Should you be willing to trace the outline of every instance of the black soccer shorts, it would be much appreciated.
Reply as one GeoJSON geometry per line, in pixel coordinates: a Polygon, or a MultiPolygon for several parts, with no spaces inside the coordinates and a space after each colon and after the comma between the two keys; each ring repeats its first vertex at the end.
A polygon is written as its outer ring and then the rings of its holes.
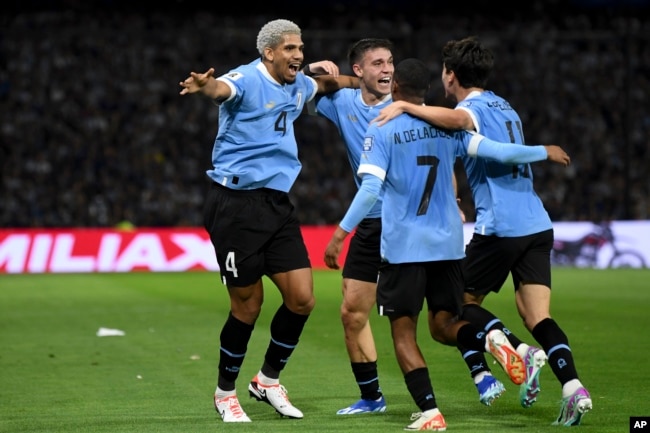
{"type": "Polygon", "coordinates": [[[309,258],[295,210],[287,193],[266,188],[254,190],[233,190],[214,183],[209,191],[204,209],[204,224],[213,244],[222,279],[225,285],[239,287],[251,285],[264,276],[293,270],[312,267],[309,258]]]}

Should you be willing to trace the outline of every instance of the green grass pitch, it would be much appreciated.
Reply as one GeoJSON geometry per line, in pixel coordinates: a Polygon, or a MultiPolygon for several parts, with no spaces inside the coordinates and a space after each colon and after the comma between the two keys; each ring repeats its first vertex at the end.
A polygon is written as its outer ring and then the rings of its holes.
{"type": "MultiPolygon", "coordinates": [[[[294,404],[306,414],[303,420],[281,419],[271,407],[248,398],[247,382],[259,369],[268,341],[268,324],[280,301],[276,288],[267,280],[265,305],[250,343],[237,386],[241,403],[253,421],[249,424],[223,424],[213,408],[212,397],[216,383],[219,332],[229,310],[227,295],[216,274],[203,272],[173,273],[0,275],[0,432],[14,433],[25,432],[159,432],[353,432],[402,431],[417,410],[407,391],[393,354],[387,319],[371,314],[379,356],[380,381],[389,406],[385,414],[338,417],[334,412],[359,398],[344,346],[339,314],[341,274],[331,271],[315,271],[316,308],[308,322],[299,345],[281,378],[294,404]],[[117,328],[127,333],[121,337],[96,337],[99,327],[117,328]]],[[[629,416],[650,416],[650,368],[650,270],[601,270],[555,269],[552,314],[567,333],[582,381],[592,393],[594,409],[585,417],[579,431],[606,433],[629,432],[629,416]]],[[[531,410],[519,406],[517,389],[496,364],[493,373],[506,383],[507,392],[490,408],[481,405],[467,369],[456,349],[435,343],[428,335],[425,321],[421,320],[419,341],[428,365],[439,405],[451,432],[545,432],[564,429],[550,426],[559,409],[560,386],[548,366],[541,373],[542,392],[531,410]]],[[[486,306],[502,318],[505,324],[527,342],[533,342],[516,314],[510,281],[499,295],[488,296],[486,306]]]]}

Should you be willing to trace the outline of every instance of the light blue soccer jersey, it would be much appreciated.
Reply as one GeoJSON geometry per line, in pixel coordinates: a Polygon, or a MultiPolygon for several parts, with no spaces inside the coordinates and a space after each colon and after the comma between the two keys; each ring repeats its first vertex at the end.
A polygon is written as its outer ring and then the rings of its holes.
{"type": "MultiPolygon", "coordinates": [[[[460,259],[464,257],[464,240],[462,224],[458,210],[453,189],[453,179],[454,163],[457,157],[476,156],[507,161],[531,162],[545,159],[547,155],[543,146],[521,146],[508,143],[499,143],[466,131],[453,132],[439,129],[407,114],[403,114],[382,126],[370,125],[366,134],[358,174],[364,176],[361,188],[345,216],[358,215],[366,202],[364,184],[372,182],[372,176],[383,180],[383,192],[381,250],[381,257],[390,263],[408,263],[460,259]]],[[[359,221],[351,221],[352,226],[359,221]]]]}
{"type": "MultiPolygon", "coordinates": [[[[529,164],[505,164],[494,161],[464,157],[463,160],[477,213],[474,231],[481,234],[505,237],[515,237],[528,235],[551,229],[552,223],[548,214],[533,187],[533,174],[529,164]]],[[[465,99],[457,104],[456,109],[466,110],[472,117],[479,133],[495,141],[525,144],[521,121],[518,115],[508,102],[490,91],[473,92],[465,99]]]]}
{"type": "Polygon", "coordinates": [[[469,133],[451,133],[438,129],[405,113],[380,127],[374,124],[369,127],[365,138],[359,174],[372,174],[384,180],[383,189],[381,257],[391,263],[424,262],[464,258],[463,230],[453,190],[453,168],[460,145],[461,137],[470,137],[469,133]]]}
{"type": "Polygon", "coordinates": [[[232,93],[229,99],[220,104],[219,113],[219,128],[214,144],[212,155],[213,168],[207,171],[207,175],[214,181],[229,188],[245,190],[267,188],[288,192],[295,181],[301,169],[293,127],[293,123],[303,110],[305,103],[314,98],[318,89],[315,80],[301,73],[297,74],[295,82],[290,84],[280,84],[272,78],[259,59],[246,65],[242,65],[217,78],[230,86],[232,93]]]}
{"type": "MultiPolygon", "coordinates": [[[[392,98],[389,94],[379,103],[373,106],[368,105],[363,101],[360,89],[343,88],[331,94],[319,95],[316,99],[316,108],[317,114],[326,118],[335,124],[346,146],[348,158],[354,174],[354,180],[358,188],[362,180],[356,174],[358,170],[365,134],[371,120],[378,116],[380,110],[392,102],[392,98]]],[[[367,215],[370,218],[379,218],[381,214],[381,196],[367,215]]]]}

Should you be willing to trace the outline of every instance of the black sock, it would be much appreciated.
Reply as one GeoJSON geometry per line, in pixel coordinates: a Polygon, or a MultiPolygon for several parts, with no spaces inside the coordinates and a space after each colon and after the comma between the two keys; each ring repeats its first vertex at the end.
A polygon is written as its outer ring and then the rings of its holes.
{"type": "Polygon", "coordinates": [[[479,326],[487,332],[496,329],[503,331],[511,344],[515,349],[523,342],[507,328],[504,325],[499,318],[498,318],[492,313],[481,306],[476,304],[467,304],[463,306],[461,318],[462,320],[466,320],[479,326]]]}
{"type": "Polygon", "coordinates": [[[487,364],[485,356],[483,352],[467,349],[459,345],[458,348],[461,353],[463,359],[467,365],[470,372],[472,378],[476,377],[479,373],[491,371],[487,364]]]}
{"type": "Polygon", "coordinates": [[[222,329],[220,336],[220,341],[221,345],[220,350],[218,386],[225,391],[231,391],[235,389],[235,382],[237,378],[247,350],[247,345],[250,339],[254,326],[240,321],[230,313],[222,329]]]}
{"type": "Polygon", "coordinates": [[[472,350],[483,353],[487,350],[485,349],[486,343],[486,334],[482,329],[472,323],[467,323],[459,328],[457,334],[457,347],[467,350],[472,350]]]}
{"type": "Polygon", "coordinates": [[[548,363],[554,373],[562,385],[573,379],[578,379],[578,376],[567,336],[552,318],[548,318],[543,320],[535,326],[532,332],[533,337],[538,341],[548,356],[548,363]]]}
{"type": "Polygon", "coordinates": [[[365,362],[351,363],[352,370],[356,381],[359,387],[361,394],[361,398],[367,400],[376,400],[380,398],[382,394],[379,384],[377,368],[377,364],[375,360],[374,362],[365,362]]]}
{"type": "Polygon", "coordinates": [[[265,361],[261,370],[264,375],[270,378],[275,379],[279,378],[280,371],[284,369],[299,340],[300,335],[309,316],[292,313],[283,303],[277,311],[272,320],[270,328],[271,335],[271,339],[265,355],[265,361]]]}
{"type": "Polygon", "coordinates": [[[406,385],[415,403],[422,412],[437,408],[437,404],[428,372],[428,368],[425,367],[416,369],[404,375],[406,385]]]}

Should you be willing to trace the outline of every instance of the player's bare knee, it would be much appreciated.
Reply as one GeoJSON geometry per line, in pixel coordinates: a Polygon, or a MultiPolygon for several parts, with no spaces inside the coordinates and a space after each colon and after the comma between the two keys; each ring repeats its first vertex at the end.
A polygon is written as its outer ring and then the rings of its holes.
{"type": "Polygon", "coordinates": [[[309,296],[301,296],[286,298],[284,302],[288,309],[293,312],[297,314],[306,315],[310,314],[314,308],[315,304],[315,299],[313,295],[309,296]]]}
{"type": "Polygon", "coordinates": [[[369,316],[367,313],[358,310],[354,311],[343,309],[341,311],[341,319],[344,329],[356,330],[360,330],[367,324],[369,316]]]}

